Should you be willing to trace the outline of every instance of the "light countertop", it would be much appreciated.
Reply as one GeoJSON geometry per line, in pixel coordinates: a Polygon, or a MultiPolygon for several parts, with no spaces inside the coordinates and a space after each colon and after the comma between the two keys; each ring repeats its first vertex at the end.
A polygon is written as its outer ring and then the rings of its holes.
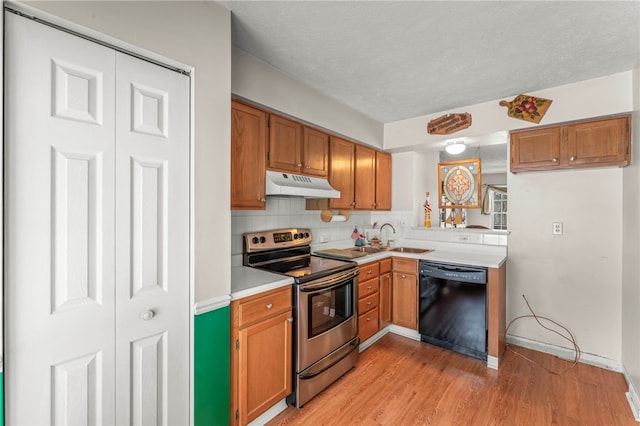
{"type": "Polygon", "coordinates": [[[231,276],[231,300],[234,300],[292,284],[295,281],[290,277],[254,268],[243,266],[232,267],[231,276]]]}

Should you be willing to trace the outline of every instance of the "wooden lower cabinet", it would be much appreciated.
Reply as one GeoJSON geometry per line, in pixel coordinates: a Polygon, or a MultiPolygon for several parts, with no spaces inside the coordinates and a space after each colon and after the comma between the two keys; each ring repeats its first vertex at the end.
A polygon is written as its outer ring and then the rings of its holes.
{"type": "Polygon", "coordinates": [[[418,281],[417,279],[418,261],[413,259],[397,258],[392,258],[392,322],[397,325],[414,330],[418,330],[418,281]]]}
{"type": "Polygon", "coordinates": [[[246,425],[252,421],[292,392],[292,301],[291,287],[288,286],[231,302],[232,331],[231,336],[231,421],[233,425],[246,425]]]}
{"type": "Polygon", "coordinates": [[[378,306],[379,318],[379,328],[381,329],[392,323],[392,287],[391,258],[390,258],[380,260],[379,294],[379,302],[378,306]]]}
{"type": "Polygon", "coordinates": [[[358,306],[359,330],[359,338],[362,343],[378,332],[379,328],[378,308],[379,298],[379,261],[364,264],[359,266],[358,306]]]}

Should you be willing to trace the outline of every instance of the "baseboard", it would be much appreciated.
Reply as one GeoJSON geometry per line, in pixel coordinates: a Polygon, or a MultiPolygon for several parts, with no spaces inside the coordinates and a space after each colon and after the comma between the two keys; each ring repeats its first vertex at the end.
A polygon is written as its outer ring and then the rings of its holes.
{"type": "Polygon", "coordinates": [[[263,426],[274,418],[283,411],[287,409],[286,399],[283,399],[262,414],[258,417],[248,424],[248,426],[263,426]]]}
{"type": "Polygon", "coordinates": [[[640,399],[633,384],[631,379],[626,370],[623,367],[623,374],[628,386],[628,392],[624,393],[627,399],[634,418],[638,422],[640,422],[640,399]]]}
{"type": "Polygon", "coordinates": [[[420,335],[418,331],[393,324],[388,326],[389,332],[409,338],[415,340],[420,341],[420,335]]]}
{"type": "Polygon", "coordinates": [[[497,370],[499,369],[499,358],[492,356],[488,355],[487,358],[487,367],[492,369],[497,370]]]}
{"type": "Polygon", "coordinates": [[[364,342],[361,342],[359,346],[359,351],[360,353],[367,349],[367,348],[371,346],[379,340],[384,336],[390,332],[389,327],[385,327],[364,342]]]}
{"type": "MultiPolygon", "coordinates": [[[[508,334],[506,337],[506,343],[545,353],[551,354],[563,359],[571,361],[575,358],[575,351],[571,348],[567,348],[554,345],[508,334]]],[[[580,358],[579,362],[617,372],[623,372],[621,362],[597,355],[581,352],[580,358]]]]}
{"type": "Polygon", "coordinates": [[[195,315],[199,315],[231,305],[230,304],[231,299],[229,295],[225,295],[214,298],[209,299],[195,303],[194,310],[195,315]]]}

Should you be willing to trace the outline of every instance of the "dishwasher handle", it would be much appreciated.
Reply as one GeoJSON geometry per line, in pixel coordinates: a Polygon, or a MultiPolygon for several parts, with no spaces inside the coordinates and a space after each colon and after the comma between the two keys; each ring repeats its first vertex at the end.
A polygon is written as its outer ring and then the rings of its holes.
{"type": "Polygon", "coordinates": [[[487,283],[487,268],[479,267],[460,265],[420,261],[420,273],[421,277],[430,277],[462,282],[485,284],[487,283]]]}

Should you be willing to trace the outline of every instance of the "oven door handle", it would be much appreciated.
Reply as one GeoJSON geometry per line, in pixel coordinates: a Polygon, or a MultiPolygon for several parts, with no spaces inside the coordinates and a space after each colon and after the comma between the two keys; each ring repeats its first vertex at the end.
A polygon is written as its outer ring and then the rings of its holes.
{"type": "Polygon", "coordinates": [[[317,362],[299,374],[299,378],[302,380],[308,380],[321,374],[341,361],[357,349],[360,342],[359,337],[355,337],[353,340],[330,354],[326,357],[317,362]]]}
{"type": "Polygon", "coordinates": [[[334,275],[329,277],[325,279],[321,279],[315,283],[311,282],[299,285],[299,290],[303,292],[309,292],[333,289],[340,286],[345,282],[350,280],[358,276],[359,271],[356,267],[355,269],[338,275],[334,275]]]}

